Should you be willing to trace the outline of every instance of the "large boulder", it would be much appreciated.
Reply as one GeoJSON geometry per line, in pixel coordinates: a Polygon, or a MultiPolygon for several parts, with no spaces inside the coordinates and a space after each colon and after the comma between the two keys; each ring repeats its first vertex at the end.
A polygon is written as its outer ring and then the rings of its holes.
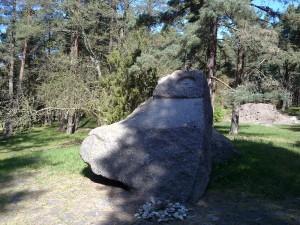
{"type": "Polygon", "coordinates": [[[215,129],[213,128],[212,132],[211,147],[211,154],[212,162],[217,164],[225,160],[230,158],[235,154],[239,154],[239,152],[235,149],[234,145],[231,141],[231,140],[224,136],[219,132],[215,129]]]}
{"type": "Polygon", "coordinates": [[[108,126],[103,126],[92,130],[81,146],[80,153],[83,160],[89,164],[94,173],[110,179],[119,181],[127,185],[132,192],[147,198],[151,197],[191,203],[197,201],[203,194],[207,186],[211,169],[211,158],[212,110],[207,82],[204,75],[198,71],[176,71],[160,80],[151,98],[142,104],[130,115],[124,120],[108,126]]]}

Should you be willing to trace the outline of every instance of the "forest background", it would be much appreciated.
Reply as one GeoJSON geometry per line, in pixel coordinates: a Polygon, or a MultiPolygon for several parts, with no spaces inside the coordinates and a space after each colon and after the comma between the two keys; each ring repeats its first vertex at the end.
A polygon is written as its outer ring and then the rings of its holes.
{"type": "Polygon", "coordinates": [[[98,125],[110,124],[126,117],[142,102],[151,96],[159,78],[178,69],[193,70],[202,70],[207,77],[214,109],[214,118],[216,122],[222,118],[223,109],[233,107],[231,133],[238,134],[239,105],[248,102],[269,102],[275,104],[282,110],[300,103],[300,9],[298,1],[204,0],[130,0],[42,0],[1,0],[0,9],[1,33],[0,42],[0,124],[7,137],[37,124],[50,124],[54,121],[60,121],[60,131],[71,135],[78,127],[80,119],[84,117],[94,118],[98,125]]]}

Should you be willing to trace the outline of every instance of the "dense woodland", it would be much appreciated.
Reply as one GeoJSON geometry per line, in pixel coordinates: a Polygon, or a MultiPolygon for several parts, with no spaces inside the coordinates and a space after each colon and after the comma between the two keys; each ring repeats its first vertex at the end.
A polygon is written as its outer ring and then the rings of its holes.
{"type": "Polygon", "coordinates": [[[215,114],[215,120],[219,119],[222,109],[233,107],[231,134],[237,134],[238,116],[240,104],[248,102],[270,102],[277,105],[283,111],[292,105],[300,105],[300,8],[297,2],[290,1],[286,2],[277,0],[284,6],[288,6],[286,10],[278,12],[264,5],[264,1],[234,0],[111,0],[1,0],[0,10],[1,30],[0,53],[0,123],[5,133],[9,136],[37,124],[50,124],[54,121],[60,121],[60,131],[71,135],[78,127],[80,119],[84,117],[94,118],[99,125],[109,124],[124,118],[152,94],[159,78],[178,69],[193,70],[202,70],[207,77],[215,114]]]}

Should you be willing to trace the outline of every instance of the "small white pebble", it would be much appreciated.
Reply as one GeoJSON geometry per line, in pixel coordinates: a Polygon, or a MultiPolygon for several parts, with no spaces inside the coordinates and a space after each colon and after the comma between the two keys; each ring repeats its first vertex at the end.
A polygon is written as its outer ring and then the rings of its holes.
{"type": "Polygon", "coordinates": [[[155,204],[156,202],[154,198],[152,197],[151,196],[150,200],[152,204],[155,204]]]}
{"type": "Polygon", "coordinates": [[[178,216],[178,212],[176,212],[172,215],[176,218],[178,218],[179,214],[178,216]]]}

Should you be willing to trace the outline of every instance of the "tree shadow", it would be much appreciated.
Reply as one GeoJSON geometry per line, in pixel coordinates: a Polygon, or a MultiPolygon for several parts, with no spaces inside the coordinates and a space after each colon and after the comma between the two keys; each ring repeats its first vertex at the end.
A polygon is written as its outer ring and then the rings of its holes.
{"type": "MultiPolygon", "coordinates": [[[[32,130],[27,132],[13,136],[1,139],[0,140],[0,146],[1,146],[0,150],[0,154],[3,153],[16,152],[23,151],[29,149],[35,149],[44,147],[48,146],[49,142],[53,141],[53,137],[50,133],[49,136],[46,134],[42,135],[42,131],[34,130],[32,130]]],[[[62,139],[65,137],[55,137],[56,140],[62,139]]]]}
{"type": "Polygon", "coordinates": [[[17,205],[21,202],[30,198],[37,198],[42,195],[46,191],[34,190],[27,190],[25,189],[21,191],[15,191],[15,186],[20,184],[20,183],[24,182],[31,177],[35,176],[37,174],[26,170],[29,168],[33,169],[37,169],[48,161],[40,158],[40,152],[35,152],[34,154],[28,155],[23,155],[15,157],[7,158],[0,161],[0,213],[4,213],[8,211],[13,211],[18,208],[17,205]]]}
{"type": "Polygon", "coordinates": [[[12,172],[16,171],[19,169],[29,167],[33,168],[37,168],[43,163],[46,161],[39,158],[39,154],[37,151],[37,153],[30,155],[26,155],[8,158],[6,159],[0,160],[0,177],[1,181],[4,180],[10,180],[11,178],[9,174],[12,172]]]}
{"type": "MultiPolygon", "coordinates": [[[[221,134],[225,136],[229,134],[230,128],[230,124],[228,123],[224,124],[214,124],[214,128],[218,130],[221,134]]],[[[244,124],[240,124],[240,127],[246,128],[250,128],[252,126],[250,125],[244,124]]]]}
{"type": "Polygon", "coordinates": [[[300,154],[285,148],[276,146],[272,142],[265,143],[239,139],[235,139],[234,142],[237,148],[242,153],[230,160],[214,166],[211,180],[209,188],[221,191],[225,189],[231,189],[241,191],[252,196],[266,198],[277,199],[296,196],[299,194],[300,186],[300,154]]]}
{"type": "Polygon", "coordinates": [[[46,191],[41,190],[37,190],[33,191],[24,189],[26,190],[11,192],[2,194],[4,193],[1,193],[0,196],[0,215],[3,214],[7,213],[11,211],[15,211],[15,210],[20,208],[19,204],[21,203],[19,202],[25,201],[29,199],[38,199],[41,195],[45,194],[46,191]]]}
{"type": "Polygon", "coordinates": [[[300,132],[300,126],[287,126],[289,127],[285,126],[287,127],[283,127],[280,129],[292,130],[290,131],[300,132]]]}

